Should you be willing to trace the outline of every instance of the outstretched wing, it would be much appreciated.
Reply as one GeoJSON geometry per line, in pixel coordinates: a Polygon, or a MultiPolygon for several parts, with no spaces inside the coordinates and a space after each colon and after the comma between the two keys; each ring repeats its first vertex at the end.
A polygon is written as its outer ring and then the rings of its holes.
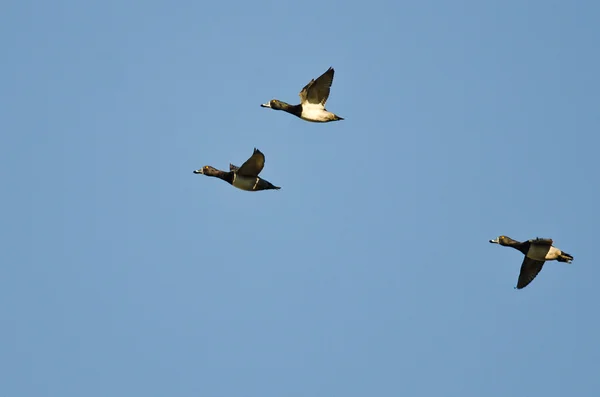
{"type": "Polygon", "coordinates": [[[230,164],[230,172],[233,172],[238,170],[239,168],[239,167],[232,164],[230,164]]]}
{"type": "Polygon", "coordinates": [[[259,150],[255,148],[252,156],[245,162],[242,165],[237,171],[238,176],[239,175],[253,177],[257,177],[262,170],[264,166],[265,161],[265,157],[263,153],[259,150]]]}
{"type": "Polygon", "coordinates": [[[330,90],[334,76],[334,70],[331,66],[327,71],[315,80],[313,79],[299,92],[301,103],[320,104],[324,106],[330,93],[330,90]]]}
{"type": "Polygon", "coordinates": [[[535,260],[525,257],[521,267],[517,285],[516,289],[521,289],[525,287],[533,281],[533,280],[539,273],[541,271],[545,261],[541,261],[535,260]]]}

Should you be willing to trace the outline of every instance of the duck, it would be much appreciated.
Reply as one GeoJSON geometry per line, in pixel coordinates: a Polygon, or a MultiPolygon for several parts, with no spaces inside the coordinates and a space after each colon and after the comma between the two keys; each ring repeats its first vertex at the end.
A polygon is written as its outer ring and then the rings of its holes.
{"type": "Polygon", "coordinates": [[[553,240],[549,238],[540,238],[532,239],[522,242],[517,241],[507,236],[502,235],[493,240],[489,240],[489,242],[516,249],[523,253],[525,257],[522,263],[516,289],[520,289],[524,288],[531,283],[540,272],[545,262],[554,260],[561,262],[572,263],[573,256],[553,246],[553,240]]]}
{"type": "Polygon", "coordinates": [[[275,110],[282,110],[310,122],[324,123],[334,121],[343,120],[345,119],[330,112],[325,109],[325,104],[329,96],[335,72],[332,66],[317,79],[313,79],[299,92],[300,100],[300,104],[296,105],[292,105],[276,99],[273,99],[266,103],[261,105],[261,107],[268,108],[275,110]]]}
{"type": "Polygon", "coordinates": [[[235,187],[242,190],[248,191],[277,190],[281,189],[281,187],[276,186],[266,180],[259,177],[260,173],[264,167],[265,161],[265,155],[255,147],[251,157],[239,167],[230,163],[229,172],[220,170],[208,165],[192,172],[195,174],[202,174],[207,176],[216,177],[225,181],[235,187]]]}

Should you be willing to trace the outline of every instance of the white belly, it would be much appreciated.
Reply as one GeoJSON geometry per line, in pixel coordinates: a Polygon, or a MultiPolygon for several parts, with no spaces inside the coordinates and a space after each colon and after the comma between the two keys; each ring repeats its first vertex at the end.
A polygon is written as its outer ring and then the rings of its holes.
{"type": "Polygon", "coordinates": [[[302,109],[301,118],[308,121],[316,121],[318,122],[327,121],[331,119],[330,113],[324,110],[324,107],[321,105],[309,104],[305,104],[302,109]]]}
{"type": "Polygon", "coordinates": [[[549,250],[546,246],[538,246],[532,245],[527,253],[527,257],[531,258],[531,259],[543,261],[548,260],[554,260],[558,258],[561,254],[561,250],[558,249],[552,246],[549,250]]]}
{"type": "Polygon", "coordinates": [[[562,253],[562,251],[552,246],[546,255],[545,259],[548,260],[556,260],[562,253]]]}

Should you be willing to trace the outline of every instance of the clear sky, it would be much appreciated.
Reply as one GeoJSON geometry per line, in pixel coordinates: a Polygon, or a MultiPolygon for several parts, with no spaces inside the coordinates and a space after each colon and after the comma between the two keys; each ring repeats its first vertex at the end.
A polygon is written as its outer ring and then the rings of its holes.
{"type": "Polygon", "coordinates": [[[3,181],[0,276],[0,395],[8,397],[185,396],[217,397],[512,396],[600,396],[600,265],[598,261],[600,88],[600,3],[592,1],[260,1],[7,1],[0,6],[0,131],[0,168],[3,181]],[[332,66],[336,72],[327,108],[346,120],[317,125],[258,105],[274,98],[296,104],[300,88],[332,66]],[[572,264],[549,262],[527,289],[514,290],[523,254],[488,242],[502,233],[519,240],[546,236],[576,258],[572,264]],[[221,169],[245,162],[256,146],[267,156],[262,176],[282,190],[249,193],[191,171],[208,164],[221,169]]]}

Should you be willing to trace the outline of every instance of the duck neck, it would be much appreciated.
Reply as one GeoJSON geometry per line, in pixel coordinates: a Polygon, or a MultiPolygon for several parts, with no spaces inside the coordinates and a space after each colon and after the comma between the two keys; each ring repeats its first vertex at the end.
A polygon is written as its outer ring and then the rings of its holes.
{"type": "Polygon", "coordinates": [[[518,242],[513,240],[510,246],[515,249],[526,255],[527,255],[529,248],[530,244],[527,240],[527,242],[518,242]]]}
{"type": "Polygon", "coordinates": [[[232,183],[233,181],[233,172],[227,172],[220,170],[216,170],[215,172],[209,175],[209,176],[216,177],[225,181],[229,183],[232,183]]]}
{"type": "Polygon", "coordinates": [[[300,117],[301,113],[302,113],[302,109],[301,105],[291,105],[287,103],[283,102],[280,101],[278,105],[279,110],[282,110],[300,117]]]}

